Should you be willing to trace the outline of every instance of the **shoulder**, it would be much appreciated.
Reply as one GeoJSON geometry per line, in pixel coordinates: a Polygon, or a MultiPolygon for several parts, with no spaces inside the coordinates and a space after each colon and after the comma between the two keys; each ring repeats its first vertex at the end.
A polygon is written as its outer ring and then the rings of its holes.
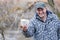
{"type": "Polygon", "coordinates": [[[57,15],[57,14],[52,13],[52,17],[55,19],[58,19],[59,20],[58,16],[57,15]]]}
{"type": "Polygon", "coordinates": [[[57,14],[54,13],[50,11],[47,12],[50,17],[54,19],[59,19],[57,15],[57,14]]]}
{"type": "Polygon", "coordinates": [[[37,22],[36,15],[34,15],[30,20],[29,24],[30,23],[31,23],[35,25],[37,22]]]}
{"type": "Polygon", "coordinates": [[[36,19],[34,17],[30,19],[30,23],[35,23],[36,19]]]}

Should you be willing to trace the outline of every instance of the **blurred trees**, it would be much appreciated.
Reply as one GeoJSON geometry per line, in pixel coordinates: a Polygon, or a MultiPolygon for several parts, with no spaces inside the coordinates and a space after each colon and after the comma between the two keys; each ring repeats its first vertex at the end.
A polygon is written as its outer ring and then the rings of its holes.
{"type": "Polygon", "coordinates": [[[60,8],[58,4],[60,4],[60,3],[56,2],[58,0],[48,0],[49,5],[50,5],[53,10],[53,12],[59,16],[60,18],[60,9],[58,8],[60,8]],[[58,6],[57,7],[57,5],[58,5],[58,6]],[[58,9],[59,9],[59,10],[58,11],[58,9]]]}
{"type": "MultiPolygon", "coordinates": [[[[18,29],[18,25],[20,21],[21,18],[25,18],[28,19],[32,18],[33,14],[34,16],[34,11],[32,10],[34,10],[33,6],[37,1],[38,0],[34,1],[22,0],[21,1],[13,0],[4,0],[2,1],[0,0],[0,29],[2,32],[1,33],[3,36],[3,40],[5,39],[4,36],[4,31],[7,30],[17,30],[18,29]]],[[[57,10],[56,4],[58,3],[55,3],[55,0],[48,0],[48,2],[51,7],[50,10],[52,8],[54,12],[54,13],[58,13],[58,16],[60,16],[60,12],[58,11],[59,7],[57,10]]]]}

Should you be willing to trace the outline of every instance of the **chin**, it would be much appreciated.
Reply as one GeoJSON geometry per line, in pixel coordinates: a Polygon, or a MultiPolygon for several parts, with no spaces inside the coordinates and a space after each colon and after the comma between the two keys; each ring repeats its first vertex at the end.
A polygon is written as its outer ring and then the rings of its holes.
{"type": "Polygon", "coordinates": [[[41,17],[44,17],[44,14],[41,13],[37,14],[41,17]]]}

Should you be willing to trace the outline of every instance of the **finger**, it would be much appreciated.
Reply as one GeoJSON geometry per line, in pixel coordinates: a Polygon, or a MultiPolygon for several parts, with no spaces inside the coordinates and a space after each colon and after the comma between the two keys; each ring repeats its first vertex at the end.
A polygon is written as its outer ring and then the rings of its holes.
{"type": "Polygon", "coordinates": [[[23,28],[23,26],[20,26],[20,28],[23,28]]]}

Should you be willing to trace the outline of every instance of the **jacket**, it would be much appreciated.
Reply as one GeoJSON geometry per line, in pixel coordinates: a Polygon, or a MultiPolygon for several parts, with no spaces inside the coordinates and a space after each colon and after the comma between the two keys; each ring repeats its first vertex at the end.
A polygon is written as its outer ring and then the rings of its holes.
{"type": "Polygon", "coordinates": [[[23,34],[26,36],[24,37],[32,37],[33,35],[34,40],[59,40],[60,36],[60,31],[59,33],[60,29],[59,31],[60,27],[60,22],[56,14],[53,13],[49,11],[46,11],[47,15],[47,18],[45,22],[43,22],[37,13],[36,13],[32,19],[31,19],[29,24],[28,27],[27,31],[24,32],[23,30],[23,34]]]}

